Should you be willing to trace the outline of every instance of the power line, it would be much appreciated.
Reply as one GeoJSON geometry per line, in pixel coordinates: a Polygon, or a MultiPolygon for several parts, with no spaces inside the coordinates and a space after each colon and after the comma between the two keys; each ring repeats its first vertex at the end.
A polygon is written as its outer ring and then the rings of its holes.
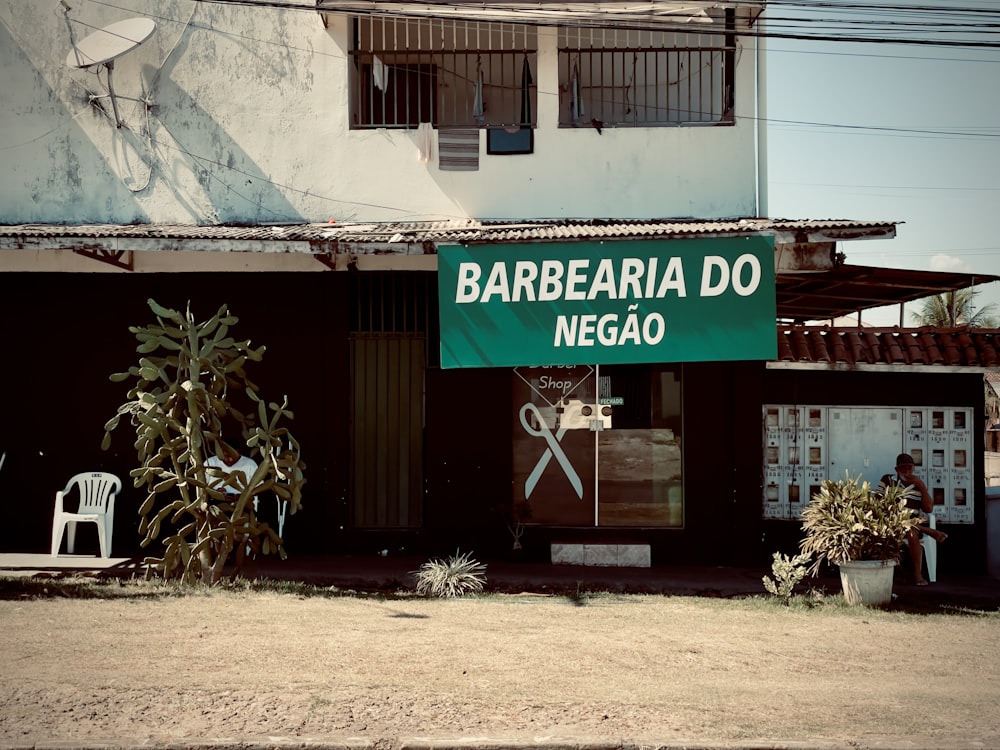
{"type": "MultiPolygon", "coordinates": [[[[151,142],[163,147],[181,152],[202,164],[209,164],[251,178],[280,189],[329,202],[358,207],[375,208],[412,215],[407,209],[392,206],[348,200],[321,195],[312,191],[298,188],[272,180],[259,173],[253,173],[208,157],[194,153],[182,145],[170,131],[164,126],[176,143],[171,143],[151,137],[151,142]]],[[[275,216],[281,216],[281,214],[242,194],[209,170],[209,176],[218,181],[226,188],[249,203],[268,211],[275,216]]],[[[451,218],[467,218],[464,216],[455,216],[451,218]]]]}
{"type": "MultiPolygon", "coordinates": [[[[855,22],[847,20],[832,20],[820,21],[806,17],[777,19],[764,15],[767,25],[764,33],[752,28],[738,30],[735,35],[750,38],[778,39],[914,46],[965,47],[989,49],[1000,49],[1000,41],[962,40],[938,40],[922,38],[889,38],[839,35],[832,32],[816,33],[817,23],[831,24],[832,29],[855,22]]],[[[680,31],[691,33],[692,27],[678,21],[664,21],[662,17],[645,16],[644,22],[613,16],[611,21],[598,18],[587,22],[569,15],[564,20],[549,20],[528,15],[526,10],[512,9],[525,15],[516,22],[523,25],[604,28],[615,26],[637,31],[680,31]]],[[[200,5],[228,5],[264,9],[322,12],[342,12],[334,10],[324,11],[322,6],[277,0],[191,0],[200,5]]],[[[475,11],[461,12],[462,7],[468,10],[468,3],[438,2],[440,6],[450,8],[446,20],[474,21],[484,19],[481,10],[505,6],[494,3],[474,3],[475,11]]],[[[996,19],[990,23],[979,21],[965,25],[964,30],[995,37],[1000,35],[1000,11],[983,9],[957,9],[965,12],[989,14],[996,19]]],[[[391,17],[428,17],[423,13],[409,13],[400,9],[378,10],[374,4],[364,15],[391,17]]],[[[927,6],[881,6],[845,5],[845,7],[894,12],[904,7],[924,11],[941,10],[927,6]]],[[[246,39],[285,46],[290,49],[319,54],[315,51],[223,31],[214,27],[196,26],[203,29],[246,39]]],[[[733,31],[709,25],[699,25],[696,33],[707,35],[731,35],[733,31]]],[[[807,8],[839,8],[843,6],[827,3],[817,4],[787,3],[786,5],[807,8]]],[[[930,33],[940,28],[942,22],[911,24],[930,33]]],[[[126,10],[113,3],[91,0],[99,5],[126,10]]],[[[167,17],[146,14],[164,21],[180,22],[167,17]]],[[[883,22],[885,32],[891,30],[893,22],[883,22]]],[[[344,15],[356,15],[344,10],[344,15]]]]}
{"type": "Polygon", "coordinates": [[[775,53],[784,54],[825,55],[833,57],[845,57],[868,58],[886,60],[926,61],[938,63],[942,62],[957,63],[969,63],[1000,64],[1000,58],[994,59],[948,57],[934,56],[900,55],[851,52],[842,52],[825,49],[817,50],[795,49],[783,49],[769,46],[767,50],[768,56],[775,53]]]}
{"type": "MultiPolygon", "coordinates": [[[[910,136],[955,137],[966,138],[1000,138],[1000,133],[894,127],[829,123],[775,119],[768,117],[765,121],[768,125],[781,126],[818,127],[848,131],[853,130],[876,134],[888,134],[910,136]]],[[[264,0],[257,2],[253,0],[193,0],[200,4],[235,5],[239,6],[316,11],[316,5],[306,6],[298,3],[264,0]]],[[[189,23],[193,27],[243,39],[276,45],[290,50],[304,52],[310,54],[329,54],[276,42],[251,37],[193,23],[189,23]]],[[[862,8],[866,10],[895,8],[895,6],[869,6],[849,4],[836,4],[827,2],[807,4],[800,2],[777,2],[778,5],[798,6],[811,8],[852,7],[862,8]]],[[[979,9],[965,9],[973,13],[989,13],[1000,19],[1000,11],[987,11],[979,9]]],[[[101,0],[91,0],[98,4],[123,9],[118,6],[101,0]]],[[[929,10],[929,6],[902,6],[910,9],[929,10]]],[[[153,16],[165,21],[182,22],[167,17],[153,16]]],[[[538,91],[538,95],[556,95],[552,92],[538,91]]],[[[443,5],[453,5],[449,2],[437,3],[443,5]]],[[[342,54],[329,56],[343,58],[342,54]]],[[[761,120],[743,117],[744,120],[761,120]]],[[[1000,49],[1000,41],[996,45],[1000,49]]]]}
{"type": "Polygon", "coordinates": [[[808,187],[839,188],[855,190],[876,189],[929,191],[939,192],[946,191],[999,192],[1000,187],[964,187],[956,186],[952,187],[940,186],[883,185],[862,185],[794,182],[786,181],[772,181],[771,184],[794,185],[808,187]]]}
{"type": "MultiPolygon", "coordinates": [[[[517,5],[494,3],[431,2],[419,4],[441,7],[441,14],[448,19],[463,21],[482,20],[487,12],[504,13],[498,21],[543,27],[607,28],[612,26],[637,30],[668,30],[692,32],[682,21],[651,13],[624,18],[617,14],[599,15],[592,12],[559,14],[555,11],[540,11],[535,3],[517,5]]],[[[880,14],[891,19],[901,12],[920,13],[925,20],[910,22],[907,26],[910,30],[938,34],[951,31],[973,33],[980,36],[996,36],[1000,29],[1000,10],[981,8],[946,8],[915,5],[895,6],[891,5],[869,6],[859,4],[811,3],[783,3],[787,7],[808,11],[823,10],[846,10],[880,14]],[[980,16],[973,22],[947,21],[951,14],[980,16]],[[928,19],[930,13],[947,20],[928,19]]],[[[1000,49],[1000,41],[969,39],[888,38],[817,32],[817,19],[806,17],[771,17],[763,15],[768,22],[767,30],[740,29],[739,36],[875,44],[893,44],[1000,49]]],[[[325,9],[322,4],[311,6],[278,0],[194,0],[199,3],[293,10],[393,17],[429,17],[424,6],[418,11],[408,11],[405,6],[381,9],[374,3],[360,11],[353,9],[338,10],[335,5],[325,9]]],[[[883,20],[866,22],[874,31],[889,33],[901,22],[883,20]]],[[[732,30],[699,25],[696,33],[708,35],[729,35],[732,30]]],[[[820,21],[844,28],[863,23],[859,20],[820,21]]],[[[723,7],[740,8],[741,2],[728,2],[723,7]]]]}
{"type": "Polygon", "coordinates": [[[767,118],[766,121],[768,125],[776,124],[802,126],[818,126],[851,130],[860,130],[887,133],[898,133],[912,135],[954,136],[984,138],[1000,138],[1000,133],[959,131],[951,130],[912,128],[842,124],[836,124],[807,121],[784,120],[767,118]]]}

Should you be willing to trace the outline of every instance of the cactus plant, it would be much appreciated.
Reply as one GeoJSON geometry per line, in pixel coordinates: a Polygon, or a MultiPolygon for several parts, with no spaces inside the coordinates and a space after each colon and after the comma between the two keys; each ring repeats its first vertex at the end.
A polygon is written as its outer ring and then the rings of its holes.
{"type": "Polygon", "coordinates": [[[272,491],[293,515],[300,509],[305,467],[298,442],[280,422],[293,417],[286,396],[281,404],[264,401],[244,371],[246,363],[261,360],[265,347],[251,348],[249,340],[237,341],[228,332],[238,320],[224,304],[213,317],[198,323],[188,308],[184,314],[147,300],[157,323],[129,328],[138,340],[139,363],[111,376],[113,382],[133,381],[126,400],[106,424],[102,449],[110,447],[111,435],[124,417],[135,428],[139,468],[130,472],[135,488],[146,487],[147,495],[139,510],[141,543],[146,548],[163,533],[163,557],[146,557],[147,576],[158,574],[191,583],[215,584],[231,557],[241,566],[246,552],[286,556],[282,539],[265,523],[258,522],[253,505],[254,495],[272,491]],[[227,497],[219,485],[219,475],[204,464],[211,455],[222,457],[225,447],[236,443],[233,435],[222,435],[223,425],[238,425],[241,441],[259,466],[237,498],[227,497]],[[243,413],[234,401],[243,399],[254,413],[243,413]]]}

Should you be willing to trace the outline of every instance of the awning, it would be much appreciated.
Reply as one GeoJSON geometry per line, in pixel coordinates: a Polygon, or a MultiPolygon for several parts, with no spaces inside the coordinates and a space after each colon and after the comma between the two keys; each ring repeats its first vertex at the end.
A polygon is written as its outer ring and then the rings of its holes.
{"type": "MultiPolygon", "coordinates": [[[[315,270],[351,268],[349,260],[380,259],[379,270],[412,270],[412,259],[421,259],[423,270],[436,270],[436,246],[442,244],[497,244],[686,239],[763,235],[773,237],[777,247],[818,246],[826,253],[840,241],[888,238],[895,236],[895,223],[842,220],[798,220],[745,218],[697,221],[660,219],[632,220],[611,219],[510,221],[449,220],[445,221],[229,226],[201,226],[158,224],[134,225],[0,225],[0,272],[39,269],[39,259],[67,251],[131,271],[144,270],[132,261],[134,254],[179,252],[211,254],[247,253],[271,256],[311,256],[319,262],[315,270]]],[[[820,321],[1000,280],[994,275],[840,265],[813,271],[780,271],[776,275],[777,318],[782,321],[820,321]]]]}
{"type": "Polygon", "coordinates": [[[764,3],[748,3],[735,0],[671,0],[640,2],[633,0],[594,0],[590,2],[557,2],[553,0],[496,0],[492,2],[456,2],[449,0],[426,0],[422,2],[368,2],[356,0],[317,0],[317,10],[321,12],[406,17],[499,22],[538,25],[584,26],[589,27],[671,28],[690,22],[703,23],[727,9],[737,9],[740,14],[755,18],[764,9],[764,3]]]}
{"type": "Polygon", "coordinates": [[[997,275],[926,271],[845,265],[833,269],[815,272],[778,273],[776,277],[776,297],[778,318],[782,320],[799,322],[825,320],[848,315],[863,310],[911,301],[942,293],[1000,280],[997,275]]]}

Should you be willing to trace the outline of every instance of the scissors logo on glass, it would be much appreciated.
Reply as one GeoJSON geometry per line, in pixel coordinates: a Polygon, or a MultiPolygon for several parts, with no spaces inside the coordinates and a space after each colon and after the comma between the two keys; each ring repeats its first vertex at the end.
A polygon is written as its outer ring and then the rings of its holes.
{"type": "Polygon", "coordinates": [[[525,499],[529,499],[544,471],[553,457],[564,471],[579,498],[583,498],[583,486],[581,480],[565,453],[561,445],[561,441],[566,431],[566,427],[561,427],[554,433],[547,427],[545,421],[536,406],[531,403],[525,403],[520,410],[520,421],[525,430],[531,435],[543,438],[547,444],[547,448],[541,456],[525,482],[525,499]],[[535,429],[528,417],[528,412],[532,412],[539,427],[535,429]]]}

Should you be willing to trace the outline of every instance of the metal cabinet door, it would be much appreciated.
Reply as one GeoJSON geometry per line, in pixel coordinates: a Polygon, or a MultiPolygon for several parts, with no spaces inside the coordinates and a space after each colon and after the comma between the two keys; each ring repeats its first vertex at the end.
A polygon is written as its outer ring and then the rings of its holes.
{"type": "Polygon", "coordinates": [[[902,420],[903,410],[898,408],[852,407],[830,407],[828,425],[830,479],[839,480],[847,474],[853,477],[858,476],[875,484],[884,474],[893,473],[896,456],[901,452],[903,441],[902,420]]]}

